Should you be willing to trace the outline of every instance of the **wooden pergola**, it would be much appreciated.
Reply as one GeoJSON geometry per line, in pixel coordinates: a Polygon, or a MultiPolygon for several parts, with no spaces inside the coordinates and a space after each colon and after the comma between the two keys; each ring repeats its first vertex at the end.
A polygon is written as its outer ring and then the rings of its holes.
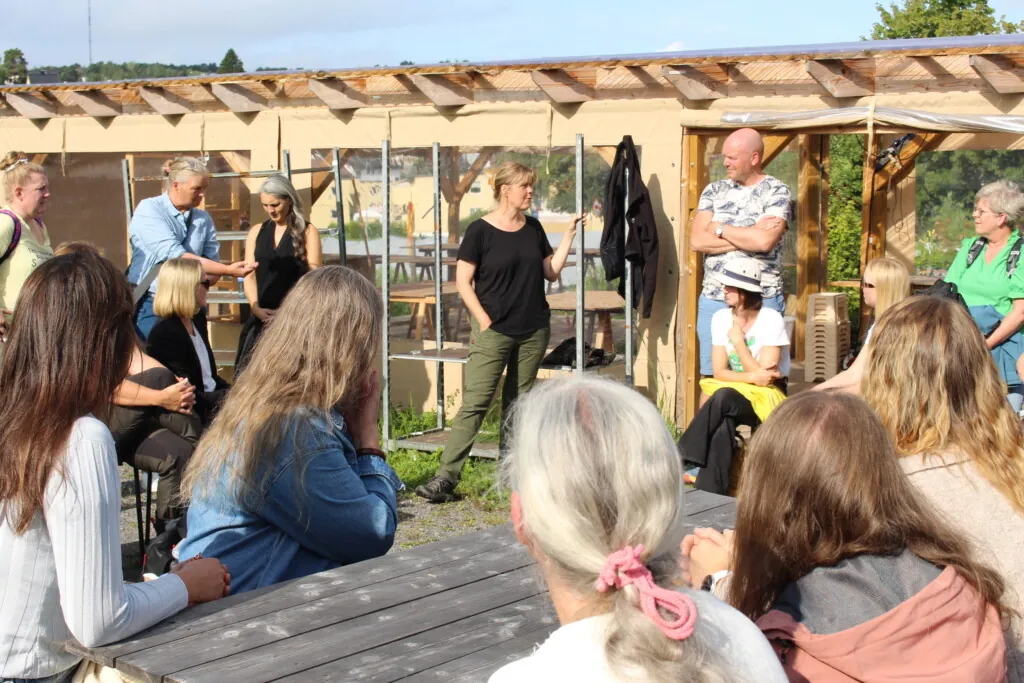
{"type": "MultiPolygon", "coordinates": [[[[797,320],[802,322],[807,296],[828,286],[823,273],[828,230],[829,135],[863,134],[866,148],[861,262],[887,253],[913,259],[912,245],[893,243],[894,228],[906,229],[906,210],[894,219],[892,208],[913,194],[914,158],[923,151],[1024,148],[1024,37],[1009,35],[578,58],[291,72],[268,72],[138,81],[0,86],[0,151],[19,149],[35,154],[104,153],[136,155],[194,149],[239,153],[237,167],[280,168],[283,149],[300,158],[311,149],[338,147],[351,152],[378,148],[384,138],[397,149],[426,149],[437,140],[452,157],[468,150],[481,153],[461,177],[456,163],[441,181],[451,224],[458,225],[458,202],[497,149],[512,147],[570,147],[576,133],[583,133],[589,147],[610,148],[631,133],[642,151],[642,172],[655,200],[662,254],[654,315],[641,323],[637,379],[684,423],[692,414],[697,387],[696,304],[702,277],[702,258],[688,248],[691,219],[709,172],[709,160],[730,130],[749,125],[763,131],[768,159],[795,145],[799,153],[797,249],[797,320]],[[916,133],[891,162],[876,171],[874,157],[898,135],[916,133]]],[[[328,186],[308,176],[296,182],[309,198],[328,186]]],[[[801,323],[793,349],[803,349],[801,323]]]]}

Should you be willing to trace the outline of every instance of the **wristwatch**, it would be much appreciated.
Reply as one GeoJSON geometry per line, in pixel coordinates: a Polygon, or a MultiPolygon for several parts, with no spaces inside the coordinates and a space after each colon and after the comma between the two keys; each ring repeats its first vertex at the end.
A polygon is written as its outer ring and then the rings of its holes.
{"type": "Polygon", "coordinates": [[[383,450],[375,448],[359,448],[356,450],[357,456],[361,455],[365,455],[374,456],[382,459],[386,461],[387,459],[387,454],[383,450]]]}
{"type": "Polygon", "coordinates": [[[724,230],[725,225],[720,223],[716,229],[715,232],[716,237],[720,238],[720,240],[723,236],[724,230]]]}

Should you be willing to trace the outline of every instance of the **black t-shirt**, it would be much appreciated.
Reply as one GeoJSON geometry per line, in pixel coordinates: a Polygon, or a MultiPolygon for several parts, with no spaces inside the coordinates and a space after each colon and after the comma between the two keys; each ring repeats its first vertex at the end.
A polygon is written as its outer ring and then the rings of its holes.
{"type": "Polygon", "coordinates": [[[483,308],[490,318],[495,331],[511,336],[530,334],[550,324],[550,313],[546,298],[543,260],[554,252],[540,223],[535,217],[526,216],[526,224],[515,232],[502,231],[481,218],[469,224],[458,252],[458,260],[476,264],[475,292],[483,308]]]}

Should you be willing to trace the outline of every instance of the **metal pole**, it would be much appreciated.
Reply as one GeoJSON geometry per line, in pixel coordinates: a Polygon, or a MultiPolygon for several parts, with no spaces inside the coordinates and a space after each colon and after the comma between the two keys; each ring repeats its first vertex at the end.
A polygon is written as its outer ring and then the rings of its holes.
{"type": "MultiPolygon", "coordinates": [[[[633,368],[633,273],[632,266],[628,259],[624,258],[625,278],[625,383],[632,387],[634,383],[633,368]]],[[[632,160],[628,160],[625,166],[624,226],[624,245],[629,243],[630,226],[628,214],[630,203],[629,191],[630,185],[630,164],[632,160]]]]}
{"type": "Polygon", "coordinates": [[[285,176],[291,181],[291,171],[290,150],[283,150],[282,155],[282,171],[285,176]]]}
{"type": "Polygon", "coordinates": [[[333,187],[336,198],[336,210],[338,230],[339,262],[343,265],[347,265],[347,258],[344,214],[343,213],[344,206],[341,182],[341,170],[340,153],[339,148],[335,147],[332,151],[333,187]]]}
{"type": "Polygon", "coordinates": [[[133,201],[131,191],[131,184],[132,180],[130,170],[129,160],[127,158],[122,160],[122,175],[127,222],[130,224],[133,214],[133,201]]]}
{"type": "MultiPolygon", "coordinates": [[[[582,376],[585,369],[585,350],[584,327],[585,304],[584,229],[578,229],[575,238],[577,280],[576,295],[576,374],[582,376]]],[[[583,214],[583,151],[584,139],[582,134],[577,134],[575,159],[576,173],[575,181],[576,199],[576,216],[583,214]]]]}
{"type": "Polygon", "coordinates": [[[382,414],[382,430],[385,449],[389,449],[391,445],[390,420],[390,343],[389,338],[390,316],[390,250],[388,226],[390,225],[390,141],[384,140],[381,147],[382,197],[383,205],[381,219],[383,230],[383,245],[381,281],[384,312],[383,339],[383,358],[382,389],[383,393],[382,414]]]}
{"type": "MultiPolygon", "coordinates": [[[[442,290],[442,276],[441,211],[440,149],[439,142],[434,142],[432,150],[433,189],[434,199],[433,209],[434,227],[435,293],[435,320],[436,352],[439,359],[443,349],[444,337],[442,290]]],[[[438,360],[436,364],[437,408],[437,429],[443,429],[445,425],[445,410],[444,365],[442,361],[438,360]]]]}

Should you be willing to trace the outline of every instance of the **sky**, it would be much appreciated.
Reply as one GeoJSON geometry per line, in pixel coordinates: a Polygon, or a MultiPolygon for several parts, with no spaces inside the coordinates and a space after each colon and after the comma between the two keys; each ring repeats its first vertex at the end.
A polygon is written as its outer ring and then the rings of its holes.
{"type": "MultiPolygon", "coordinates": [[[[869,34],[878,16],[874,0],[777,0],[771,3],[759,0],[698,1],[684,0],[513,0],[502,3],[491,0],[360,0],[92,0],[93,61],[188,63],[219,62],[228,47],[234,48],[249,71],[262,67],[325,69],[397,64],[404,59],[423,64],[448,60],[497,61],[549,57],[594,56],[724,48],[825,43],[857,40],[869,34]]],[[[32,66],[88,63],[87,0],[0,0],[4,26],[0,48],[20,47],[32,66]]],[[[997,13],[1019,22],[1024,16],[1024,0],[990,0],[997,13]]]]}

